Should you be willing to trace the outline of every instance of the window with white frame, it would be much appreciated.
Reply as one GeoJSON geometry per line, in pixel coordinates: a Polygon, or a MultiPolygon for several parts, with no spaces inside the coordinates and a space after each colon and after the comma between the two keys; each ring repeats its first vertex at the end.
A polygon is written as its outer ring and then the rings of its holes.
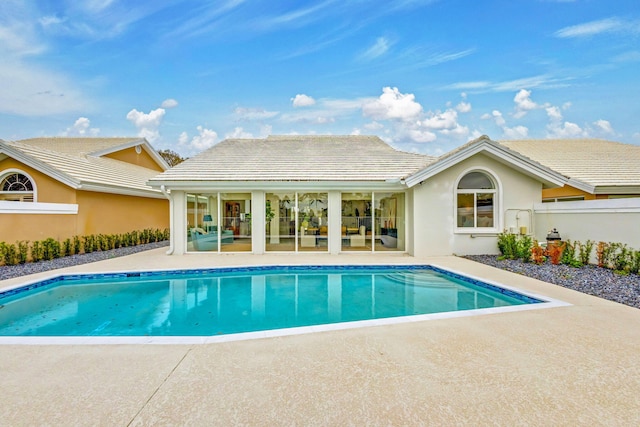
{"type": "Polygon", "coordinates": [[[496,228],[497,191],[494,179],[485,172],[477,171],[473,171],[464,175],[458,183],[456,190],[456,201],[457,205],[456,216],[456,223],[458,228],[480,228],[496,228]]]}
{"type": "Polygon", "coordinates": [[[18,172],[11,172],[2,176],[0,174],[0,200],[5,201],[32,202],[34,201],[34,186],[30,178],[25,174],[18,172]]]}

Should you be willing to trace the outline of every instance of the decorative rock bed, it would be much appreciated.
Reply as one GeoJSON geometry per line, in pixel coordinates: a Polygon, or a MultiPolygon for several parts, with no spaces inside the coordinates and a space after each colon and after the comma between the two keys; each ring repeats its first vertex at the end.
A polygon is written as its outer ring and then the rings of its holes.
{"type": "Polygon", "coordinates": [[[564,265],[525,263],[520,260],[498,260],[496,255],[475,255],[473,256],[465,256],[465,258],[501,269],[509,271],[568,288],[591,295],[634,307],[640,309],[640,275],[634,274],[622,275],[616,273],[612,270],[591,265],[578,268],[564,265]]]}
{"type": "Polygon", "coordinates": [[[63,257],[51,260],[8,266],[0,266],[0,280],[4,280],[17,277],[47,271],[62,268],[114,258],[161,247],[168,246],[168,241],[159,242],[127,247],[104,251],[100,251],[63,257]]]}

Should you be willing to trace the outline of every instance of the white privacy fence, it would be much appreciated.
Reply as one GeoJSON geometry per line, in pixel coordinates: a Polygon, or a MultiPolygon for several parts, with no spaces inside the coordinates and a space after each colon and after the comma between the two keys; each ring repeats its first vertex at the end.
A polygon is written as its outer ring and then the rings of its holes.
{"type": "Polygon", "coordinates": [[[624,198],[569,202],[539,203],[534,205],[534,237],[544,243],[547,234],[552,228],[556,228],[563,240],[587,242],[586,240],[623,243],[637,250],[640,250],[640,198],[624,198]]]}

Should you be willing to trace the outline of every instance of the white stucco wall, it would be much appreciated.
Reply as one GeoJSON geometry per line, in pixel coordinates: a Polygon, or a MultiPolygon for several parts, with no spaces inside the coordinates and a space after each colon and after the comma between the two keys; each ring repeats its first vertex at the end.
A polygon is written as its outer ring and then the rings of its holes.
{"type": "Polygon", "coordinates": [[[584,243],[588,240],[620,243],[624,243],[636,250],[640,250],[640,198],[598,200],[536,204],[535,208],[536,238],[542,242],[546,240],[546,235],[551,228],[556,228],[563,240],[580,241],[584,243]]]}
{"type": "Polygon", "coordinates": [[[485,155],[478,154],[455,165],[414,187],[413,196],[413,208],[414,230],[413,255],[418,257],[455,254],[460,255],[498,253],[497,244],[497,234],[505,229],[527,226],[527,233],[535,232],[529,224],[533,222],[530,217],[535,203],[541,201],[541,183],[485,155]],[[464,174],[473,170],[481,170],[494,176],[499,184],[497,195],[498,206],[495,231],[485,233],[471,232],[455,232],[455,187],[458,179],[464,174]]]}

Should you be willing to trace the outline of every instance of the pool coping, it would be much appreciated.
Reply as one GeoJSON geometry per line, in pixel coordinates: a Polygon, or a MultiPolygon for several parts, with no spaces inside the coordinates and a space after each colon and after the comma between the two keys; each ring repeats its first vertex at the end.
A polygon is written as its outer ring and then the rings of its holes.
{"type": "MultiPolygon", "coordinates": [[[[560,300],[458,271],[440,266],[436,263],[414,264],[377,264],[315,265],[311,266],[319,269],[342,268],[350,268],[354,270],[365,268],[381,269],[386,268],[427,268],[482,285],[505,290],[541,301],[513,306],[488,308],[365,320],[241,333],[209,336],[39,336],[32,337],[8,336],[0,336],[0,345],[114,345],[133,344],[184,345],[210,344],[270,338],[379,326],[385,326],[426,321],[478,316],[490,314],[507,313],[570,306],[571,304],[560,300]]],[[[125,277],[130,274],[156,276],[178,271],[182,274],[193,274],[197,272],[250,270],[255,271],[279,268],[301,269],[310,266],[298,264],[256,264],[248,265],[226,266],[202,268],[149,269],[142,271],[120,271],[108,272],[60,273],[0,289],[2,294],[19,289],[29,290],[34,285],[44,286],[53,282],[81,277],[94,276],[125,277]]]]}

